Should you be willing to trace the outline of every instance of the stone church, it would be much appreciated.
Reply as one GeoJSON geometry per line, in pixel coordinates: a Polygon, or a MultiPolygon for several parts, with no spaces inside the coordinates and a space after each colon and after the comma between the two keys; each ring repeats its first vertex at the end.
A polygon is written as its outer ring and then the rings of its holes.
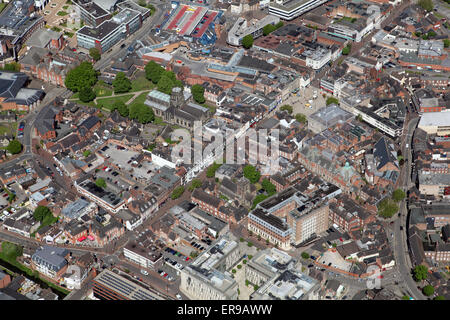
{"type": "Polygon", "coordinates": [[[162,118],[167,123],[181,126],[193,131],[194,121],[206,121],[211,115],[209,109],[196,104],[191,101],[191,94],[182,90],[184,89],[177,87],[173,87],[171,95],[166,94],[156,90],[151,91],[148,95],[145,102],[147,106],[151,107],[155,115],[162,118]]]}

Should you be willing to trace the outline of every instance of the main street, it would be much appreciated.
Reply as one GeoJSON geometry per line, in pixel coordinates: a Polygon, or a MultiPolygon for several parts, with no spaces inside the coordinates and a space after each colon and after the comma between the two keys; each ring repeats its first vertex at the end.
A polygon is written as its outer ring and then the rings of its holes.
{"type": "MultiPolygon", "coordinates": [[[[398,271],[399,283],[406,288],[408,293],[416,300],[424,300],[425,298],[417,286],[411,275],[411,269],[412,267],[408,250],[406,234],[407,217],[408,217],[406,204],[407,202],[407,198],[400,203],[400,217],[394,221],[393,228],[393,248],[396,264],[396,270],[398,271]],[[401,226],[404,230],[399,230],[401,226]]],[[[412,161],[411,144],[413,134],[420,118],[413,118],[408,124],[403,146],[403,154],[405,161],[404,167],[406,168],[404,171],[405,177],[402,184],[402,189],[406,192],[411,186],[411,165],[412,161]]]]}
{"type": "Polygon", "coordinates": [[[154,5],[156,10],[153,15],[147,18],[144,22],[142,27],[126,39],[122,40],[105,53],[102,54],[101,59],[93,66],[98,70],[102,70],[109,66],[113,58],[121,57],[125,54],[128,49],[129,45],[133,43],[136,40],[144,40],[150,32],[152,28],[162,23],[164,18],[164,14],[168,12],[171,6],[170,2],[164,2],[163,4],[159,1],[150,1],[150,4],[154,5]],[[121,46],[125,43],[126,44],[122,49],[121,46]]]}

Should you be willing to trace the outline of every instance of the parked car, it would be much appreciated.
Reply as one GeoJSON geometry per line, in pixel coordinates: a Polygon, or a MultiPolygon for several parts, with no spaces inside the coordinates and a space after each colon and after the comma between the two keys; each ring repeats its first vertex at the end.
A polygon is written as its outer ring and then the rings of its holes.
{"type": "Polygon", "coordinates": [[[142,274],[147,276],[148,274],[149,273],[145,270],[141,269],[141,271],[140,271],[142,274]]]}
{"type": "Polygon", "coordinates": [[[176,298],[179,300],[182,300],[182,296],[180,294],[176,294],[176,298]]]}

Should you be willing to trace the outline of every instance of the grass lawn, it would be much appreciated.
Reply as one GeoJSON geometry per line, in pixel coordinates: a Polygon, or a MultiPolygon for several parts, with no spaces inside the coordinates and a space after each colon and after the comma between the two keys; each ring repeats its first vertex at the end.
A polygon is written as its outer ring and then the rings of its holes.
{"type": "Polygon", "coordinates": [[[0,124],[0,135],[4,135],[6,132],[6,134],[10,134],[15,136],[18,124],[16,123],[4,123],[0,124]]]}
{"type": "Polygon", "coordinates": [[[1,3],[0,4],[0,12],[4,11],[3,10],[7,5],[7,3],[3,3],[5,2],[1,3]]]}
{"type": "Polygon", "coordinates": [[[145,78],[145,76],[142,76],[132,81],[132,87],[131,92],[133,92],[145,90],[150,90],[157,86],[150,81],[145,78]]]}
{"type": "Polygon", "coordinates": [[[102,104],[102,106],[110,110],[115,101],[119,100],[125,103],[133,97],[133,94],[128,94],[123,96],[113,97],[109,98],[97,99],[97,104],[102,104]]]}
{"type": "Polygon", "coordinates": [[[92,102],[82,102],[82,101],[78,99],[76,100],[72,101],[78,104],[92,107],[96,107],[96,106],[95,102],[91,101],[92,102]]]}
{"type": "Polygon", "coordinates": [[[148,94],[148,92],[144,92],[140,94],[133,100],[133,102],[129,105],[131,106],[137,104],[143,104],[145,101],[148,94]]]}
{"type": "Polygon", "coordinates": [[[57,14],[59,16],[64,16],[68,15],[68,12],[62,11],[58,11],[57,14]]]}
{"type": "Polygon", "coordinates": [[[95,93],[97,97],[104,97],[111,96],[113,91],[110,89],[106,87],[100,86],[95,86],[94,89],[95,93]]]}
{"type": "Polygon", "coordinates": [[[156,125],[165,125],[165,122],[161,119],[163,118],[159,117],[155,116],[154,122],[152,122],[156,125]]]}
{"type": "Polygon", "coordinates": [[[202,106],[209,109],[212,114],[215,114],[216,110],[216,107],[208,104],[206,103],[202,103],[204,104],[199,104],[202,106]]]}
{"type": "Polygon", "coordinates": [[[72,38],[74,34],[75,33],[65,31],[64,34],[65,35],[69,37],[70,38],[72,38]]]}

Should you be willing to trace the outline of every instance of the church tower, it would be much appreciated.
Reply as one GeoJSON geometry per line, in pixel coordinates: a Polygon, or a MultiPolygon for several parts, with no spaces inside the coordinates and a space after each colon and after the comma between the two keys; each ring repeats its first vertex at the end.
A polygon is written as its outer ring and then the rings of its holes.
{"type": "Polygon", "coordinates": [[[183,93],[183,89],[179,87],[175,87],[172,89],[172,93],[170,99],[170,105],[176,108],[178,108],[182,106],[185,102],[183,93]]]}

